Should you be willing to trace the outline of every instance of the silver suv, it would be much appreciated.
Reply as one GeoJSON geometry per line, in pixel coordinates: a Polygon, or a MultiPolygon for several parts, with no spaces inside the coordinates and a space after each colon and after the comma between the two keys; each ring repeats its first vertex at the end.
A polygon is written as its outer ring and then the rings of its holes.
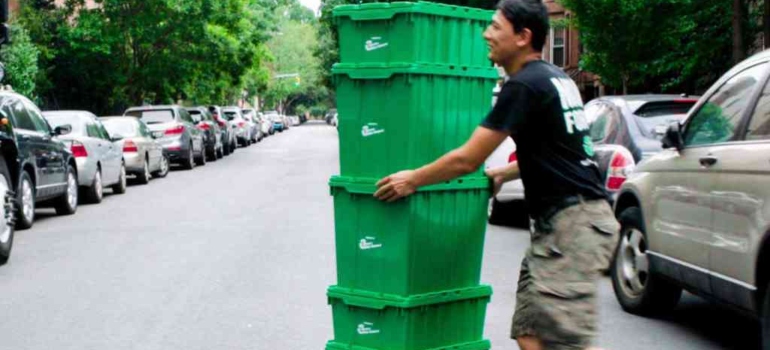
{"type": "Polygon", "coordinates": [[[718,80],[691,110],[683,124],[671,125],[663,140],[665,150],[642,162],[621,188],[615,209],[622,226],[622,235],[616,254],[611,275],[616,296],[624,310],[637,314],[650,315],[672,309],[678,301],[683,289],[756,315],[762,319],[763,348],[770,346],[770,294],[767,287],[770,281],[770,144],[770,50],[758,54],[737,65],[718,80]]]}

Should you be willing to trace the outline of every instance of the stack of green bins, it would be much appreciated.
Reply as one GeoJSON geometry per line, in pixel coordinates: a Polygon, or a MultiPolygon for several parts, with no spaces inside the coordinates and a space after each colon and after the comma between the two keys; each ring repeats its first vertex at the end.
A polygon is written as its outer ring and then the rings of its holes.
{"type": "Polygon", "coordinates": [[[396,171],[418,167],[461,145],[466,141],[491,106],[492,93],[498,74],[487,58],[487,47],[481,35],[493,17],[491,11],[422,2],[395,2],[338,6],[333,13],[339,32],[341,62],[334,66],[339,124],[341,175],[331,178],[330,185],[335,207],[335,235],[338,283],[326,292],[333,315],[334,339],[326,344],[326,350],[487,350],[492,346],[483,337],[484,317],[492,292],[489,286],[479,285],[490,185],[481,168],[468,176],[445,183],[422,188],[412,196],[393,203],[382,203],[373,197],[379,179],[396,171]]]}

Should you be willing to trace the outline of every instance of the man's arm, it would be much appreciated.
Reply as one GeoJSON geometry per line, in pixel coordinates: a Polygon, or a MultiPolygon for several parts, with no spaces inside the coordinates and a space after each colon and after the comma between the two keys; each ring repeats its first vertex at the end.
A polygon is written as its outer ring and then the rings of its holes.
{"type": "Polygon", "coordinates": [[[512,181],[520,178],[520,174],[519,169],[518,162],[514,161],[502,167],[487,170],[486,175],[493,180],[494,187],[493,191],[493,195],[496,196],[501,189],[503,184],[506,182],[512,181]]]}
{"type": "Polygon", "coordinates": [[[476,170],[510,134],[506,132],[498,131],[483,127],[477,127],[471,137],[463,146],[448,153],[432,163],[415,170],[402,171],[384,178],[377,183],[378,189],[375,195],[378,199],[391,202],[414,193],[418,187],[444,182],[470,173],[476,170]]]}

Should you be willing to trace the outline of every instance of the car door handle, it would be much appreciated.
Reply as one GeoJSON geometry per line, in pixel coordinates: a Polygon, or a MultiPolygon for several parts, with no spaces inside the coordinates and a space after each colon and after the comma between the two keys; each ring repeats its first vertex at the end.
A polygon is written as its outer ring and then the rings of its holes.
{"type": "Polygon", "coordinates": [[[707,156],[706,157],[702,157],[699,161],[702,166],[706,166],[707,167],[712,166],[717,163],[718,159],[715,157],[711,156],[707,156]]]}

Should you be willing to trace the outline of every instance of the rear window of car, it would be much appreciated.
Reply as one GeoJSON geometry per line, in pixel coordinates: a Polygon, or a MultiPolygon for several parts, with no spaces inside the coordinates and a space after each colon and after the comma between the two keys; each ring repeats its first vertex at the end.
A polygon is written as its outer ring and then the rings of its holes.
{"type": "Polygon", "coordinates": [[[612,129],[617,127],[619,117],[617,109],[607,104],[598,103],[587,106],[585,111],[587,120],[590,122],[589,134],[593,142],[600,143],[605,140],[612,129]]]}
{"type": "Polygon", "coordinates": [[[57,113],[53,114],[49,113],[43,113],[43,115],[50,125],[54,129],[59,126],[70,125],[72,129],[71,135],[75,135],[82,136],[86,135],[86,131],[84,122],[78,115],[74,114],[65,114],[57,113]]]}
{"type": "Polygon", "coordinates": [[[138,132],[137,123],[130,120],[103,120],[102,122],[105,127],[111,135],[119,134],[125,137],[133,137],[138,136],[138,132]]]}
{"type": "Polygon", "coordinates": [[[231,121],[235,119],[238,115],[237,112],[231,111],[225,111],[224,114],[224,118],[229,121],[231,121]]]}
{"type": "Polygon", "coordinates": [[[679,114],[687,114],[690,109],[694,106],[697,100],[683,99],[684,100],[664,101],[660,101],[648,102],[640,106],[634,113],[636,115],[643,118],[679,114]]]}
{"type": "Polygon", "coordinates": [[[151,124],[166,123],[171,122],[175,120],[173,110],[169,109],[165,110],[140,110],[128,111],[125,115],[131,116],[138,117],[147,124],[151,124]]]}

